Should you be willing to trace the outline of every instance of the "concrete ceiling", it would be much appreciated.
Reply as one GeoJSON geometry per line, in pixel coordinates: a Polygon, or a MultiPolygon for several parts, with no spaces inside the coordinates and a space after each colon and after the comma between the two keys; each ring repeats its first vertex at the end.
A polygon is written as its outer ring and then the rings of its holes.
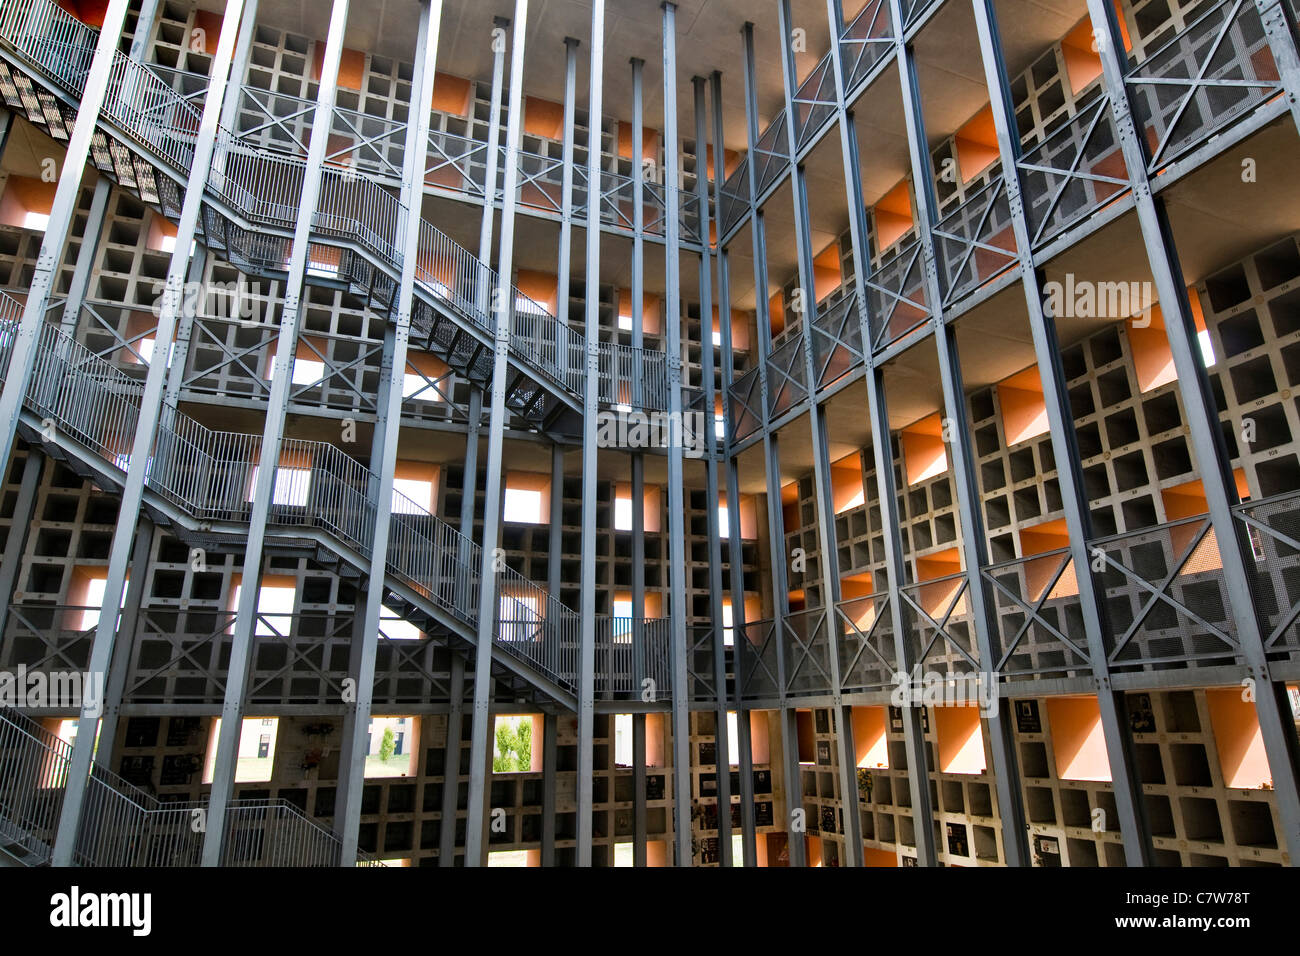
{"type": "MultiPolygon", "coordinates": [[[[761,129],[783,106],[776,3],[747,0],[678,0],[677,74],[679,125],[683,139],[693,140],[694,124],[692,77],[723,73],[725,139],[730,149],[743,149],[747,141],[743,91],[744,48],[740,30],[746,21],[754,22],[760,121],[761,129]]],[[[606,5],[603,94],[605,115],[627,120],[632,112],[631,58],[644,60],[644,107],[648,127],[663,125],[662,16],[659,4],[650,0],[610,0],[606,5]]],[[[564,97],[564,43],[566,36],[580,40],[577,77],[579,109],[588,101],[592,0],[534,0],[529,4],[525,62],[525,93],[558,102],[564,97]]],[[[514,0],[448,0],[443,5],[438,68],[445,73],[476,79],[490,79],[492,71],[492,32],[496,18],[513,18],[514,0]]],[[[369,0],[350,6],[347,46],[406,61],[413,60],[419,0],[369,0]]],[[[326,0],[262,0],[257,22],[314,39],[324,38],[331,6],[326,0]]],[[[810,71],[830,43],[823,0],[793,0],[793,24],[806,33],[806,51],[797,57],[800,77],[810,71]]],[[[202,0],[203,7],[219,12],[225,5],[219,0],[202,0]]]]}

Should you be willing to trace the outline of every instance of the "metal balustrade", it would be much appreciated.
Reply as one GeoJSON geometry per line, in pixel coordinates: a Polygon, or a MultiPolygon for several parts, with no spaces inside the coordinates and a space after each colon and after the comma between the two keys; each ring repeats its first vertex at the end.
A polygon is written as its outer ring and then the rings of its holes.
{"type": "MultiPolygon", "coordinates": [[[[35,367],[25,402],[42,420],[124,473],[129,467],[129,453],[136,431],[142,391],[137,382],[47,322],[38,333],[35,367]]],[[[169,407],[164,411],[146,478],[147,487],[197,520],[244,523],[251,519],[256,478],[262,455],[261,436],[212,430],[169,407]]],[[[364,562],[371,557],[379,479],[365,466],[328,443],[285,438],[280,444],[268,518],[269,525],[280,528],[315,528],[327,533],[364,562]]],[[[422,598],[472,629],[477,625],[481,548],[415,502],[394,491],[386,570],[412,587],[422,598]]],[[[496,570],[499,612],[493,645],[571,691],[576,690],[582,618],[545,590],[506,566],[496,570]]],[[[8,349],[15,326],[12,319],[0,337],[8,349]]],[[[6,296],[0,306],[15,312],[18,301],[6,296]]],[[[613,627],[609,618],[597,618],[596,629],[613,627]]]]}
{"type": "MultiPolygon", "coordinates": [[[[207,189],[252,225],[292,231],[297,221],[305,169],[305,150],[315,104],[245,87],[240,92],[239,133],[219,128],[207,189]]],[[[361,156],[353,169],[337,164],[340,159],[392,139],[397,129],[354,111],[335,109],[330,122],[354,131],[353,143],[323,168],[319,203],[312,222],[321,237],[356,243],[396,276],[402,266],[396,244],[407,212],[394,194],[367,174],[375,166],[361,156]]],[[[195,102],[202,81],[170,69],[164,76],[116,51],[103,113],[135,144],[149,150],[183,181],[192,164],[201,111],[195,102]]],[[[79,99],[98,34],[48,0],[17,0],[0,4],[0,37],[75,100],[79,99]]],[[[542,380],[581,400],[585,387],[582,362],[572,363],[569,356],[585,353],[584,336],[512,287],[514,301],[509,304],[510,354],[542,380]]],[[[420,264],[454,259],[461,265],[453,274],[473,284],[447,283],[438,268],[426,269],[416,287],[434,307],[454,304],[453,314],[491,334],[495,273],[425,220],[421,220],[420,264]]],[[[226,223],[224,244],[235,263],[282,271],[288,263],[288,239],[252,235],[231,241],[238,227],[226,223]]],[[[157,199],[158,184],[127,156],[117,155],[115,140],[108,139],[96,153],[97,163],[116,172],[125,185],[140,189],[145,198],[157,199]]],[[[619,202],[633,181],[609,172],[602,184],[604,212],[621,215],[619,202]]],[[[696,196],[682,198],[686,236],[698,239],[700,215],[696,196]]],[[[663,355],[646,349],[647,363],[663,355]]],[[[205,216],[205,226],[212,232],[211,217],[205,216]]]]}
{"type": "Polygon", "coordinates": [[[827,615],[823,607],[792,612],[781,620],[780,637],[785,659],[785,692],[792,696],[829,694],[833,689],[831,674],[831,650],[827,615]]]}
{"type": "Polygon", "coordinates": [[[1105,637],[1111,672],[1157,669],[1172,666],[1189,667],[1236,663],[1239,656],[1239,642],[1228,596],[1216,537],[1208,516],[1198,516],[1088,542],[1093,571],[1104,596],[1107,625],[1105,637]]]}
{"type": "Polygon", "coordinates": [[[66,784],[67,744],[38,724],[7,708],[0,711],[0,849],[30,865],[49,864],[66,784]]]}
{"type": "Polygon", "coordinates": [[[1091,676],[1091,666],[1075,568],[1068,547],[982,567],[981,575],[988,586],[996,621],[991,637],[995,658],[989,669],[1001,677],[1018,680],[1091,676]]]}
{"type": "Polygon", "coordinates": [[[729,434],[733,442],[739,443],[755,433],[762,427],[764,415],[760,370],[756,368],[745,373],[732,384],[729,390],[730,399],[729,410],[729,434]]]}
{"type": "Polygon", "coordinates": [[[892,688],[899,670],[889,605],[889,592],[879,592],[870,595],[846,598],[837,603],[835,609],[839,630],[839,661],[842,692],[871,692],[892,688]]]}
{"type": "Polygon", "coordinates": [[[766,700],[778,697],[781,691],[777,659],[778,649],[778,622],[770,619],[747,623],[734,628],[739,697],[746,700],[766,700]]]}
{"type": "Polygon", "coordinates": [[[803,342],[804,335],[801,323],[786,328],[774,342],[767,360],[768,388],[767,397],[767,413],[770,420],[774,420],[802,403],[809,396],[803,342]]]}
{"type": "Polygon", "coordinates": [[[1120,148],[1108,95],[1100,94],[1093,102],[1046,134],[1042,142],[1025,152],[1017,164],[1020,171],[1031,245],[1037,249],[1131,188],[1127,167],[1120,148]]]}
{"type": "Polygon", "coordinates": [[[935,225],[932,231],[942,282],[944,308],[948,307],[1017,265],[1016,245],[1004,180],[996,175],[990,182],[973,193],[935,225]]]}
{"type": "Polygon", "coordinates": [[[815,135],[836,114],[837,94],[831,54],[827,53],[796,89],[792,98],[795,117],[796,148],[803,149],[815,135]]]}
{"type": "Polygon", "coordinates": [[[595,634],[596,676],[595,697],[601,700],[645,700],[649,702],[663,702],[671,697],[671,632],[669,618],[647,618],[638,624],[631,616],[601,617],[595,634]]]}
{"type": "Polygon", "coordinates": [[[950,675],[979,672],[980,666],[968,596],[969,580],[964,571],[904,585],[898,589],[903,603],[907,659],[913,668],[950,675]]]}
{"type": "Polygon", "coordinates": [[[1268,46],[1258,7],[1249,0],[1221,0],[1140,62],[1132,63],[1124,81],[1132,94],[1135,122],[1151,144],[1149,172],[1156,172],[1283,91],[1277,65],[1268,46]]]}
{"type": "Polygon", "coordinates": [[[890,10],[887,0],[869,0],[853,21],[844,28],[840,40],[841,55],[846,93],[867,77],[876,63],[893,51],[894,39],[890,10]]]}
{"type": "Polygon", "coordinates": [[[1246,564],[1256,605],[1267,628],[1264,641],[1267,651],[1300,661],[1300,524],[1300,491],[1256,501],[1246,501],[1235,507],[1235,514],[1250,542],[1250,555],[1254,560],[1246,564]]]}
{"type": "Polygon", "coordinates": [[[893,255],[869,274],[866,280],[866,304],[871,327],[871,348],[874,352],[901,338],[927,321],[930,315],[924,272],[923,248],[920,240],[915,238],[895,247],[893,255]]]}
{"type": "Polygon", "coordinates": [[[851,286],[842,286],[819,303],[810,326],[815,391],[826,388],[860,366],[863,360],[862,333],[857,294],[851,286]]]}
{"type": "MultiPolygon", "coordinates": [[[[92,764],[74,850],[76,864],[97,867],[198,866],[200,858],[206,801],[162,802],[111,771],[92,764]]],[[[68,777],[72,750],[70,744],[18,712],[0,709],[0,847],[27,865],[48,865],[68,777]]],[[[341,845],[334,835],[284,801],[233,801],[227,814],[223,865],[292,866],[336,866],[341,858],[341,845]]],[[[368,854],[361,854],[362,865],[378,865],[368,854]]]]}

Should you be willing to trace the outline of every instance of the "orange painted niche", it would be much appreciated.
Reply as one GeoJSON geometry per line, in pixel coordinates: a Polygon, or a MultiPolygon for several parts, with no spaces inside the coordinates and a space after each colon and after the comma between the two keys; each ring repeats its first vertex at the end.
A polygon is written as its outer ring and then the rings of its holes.
{"type": "Polygon", "coordinates": [[[873,208],[876,230],[876,242],[879,250],[886,250],[913,229],[915,223],[908,180],[904,178],[878,201],[873,208]]]}
{"type": "Polygon", "coordinates": [[[767,711],[750,711],[750,739],[751,763],[757,766],[770,764],[770,731],[767,711]]]}
{"type": "Polygon", "coordinates": [[[1049,432],[1049,424],[1040,374],[1036,366],[1032,366],[1005,379],[996,386],[1006,441],[1010,447],[1049,432]]]}
{"type": "Polygon", "coordinates": [[[966,613],[967,601],[966,596],[956,597],[963,584],[963,579],[951,577],[962,571],[960,552],[956,547],[916,560],[918,582],[933,581],[937,583],[922,586],[918,590],[919,602],[928,614],[937,620],[941,620],[956,599],[951,618],[957,619],[966,613]]]}
{"type": "Polygon", "coordinates": [[[908,485],[914,485],[948,471],[946,447],[942,437],[942,415],[937,412],[902,429],[901,441],[908,485]]]}
{"type": "Polygon", "coordinates": [[[796,712],[796,720],[798,759],[801,764],[815,764],[816,754],[813,714],[811,710],[799,708],[796,712]]]}
{"type": "Polygon", "coordinates": [[[864,865],[868,867],[898,867],[897,852],[868,847],[864,847],[863,852],[864,865]]]}
{"type": "MultiPolygon", "coordinates": [[[[1144,393],[1176,380],[1177,374],[1167,336],[1165,320],[1160,306],[1156,303],[1151,305],[1149,312],[1149,321],[1137,326],[1132,320],[1127,323],[1128,336],[1140,392],[1144,393]]],[[[1195,288],[1187,289],[1193,319],[1203,353],[1207,346],[1205,339],[1207,334],[1204,314],[1195,288]]]]}
{"type": "Polygon", "coordinates": [[[54,182],[47,183],[39,178],[11,175],[6,182],[0,201],[0,224],[22,228],[44,231],[48,220],[57,186],[54,182]]]}
{"type": "Polygon", "coordinates": [[[1046,703],[1057,773],[1062,780],[1107,781],[1112,780],[1101,720],[1098,699],[1094,696],[1048,697],[1046,703]]]}
{"type": "Polygon", "coordinates": [[[956,774],[981,774],[985,772],[987,764],[984,748],[978,706],[933,706],[931,710],[934,721],[940,772],[956,774]]]}
{"type": "Polygon", "coordinates": [[[1102,74],[1102,67],[1099,55],[1094,50],[1093,29],[1091,19],[1085,16],[1062,40],[1061,44],[1067,75],[1072,93],[1076,95],[1102,74]]]}
{"type": "MultiPolygon", "coordinates": [[[[1195,480],[1161,490],[1161,494],[1166,520],[1171,522],[1208,514],[1208,504],[1202,481],[1195,480]]],[[[1222,567],[1220,554],[1214,530],[1210,528],[1179,573],[1186,574],[1217,570],[1222,567]]],[[[1170,529],[1171,546],[1175,555],[1181,555],[1201,529],[1198,522],[1190,522],[1170,529]]],[[[1243,469],[1234,469],[1233,476],[1238,496],[1242,501],[1250,498],[1248,481],[1243,469]]]]}
{"type": "MultiPolygon", "coordinates": [[[[740,532],[742,540],[753,540],[757,538],[757,512],[755,496],[742,494],[739,499],[740,532]]],[[[719,514],[720,526],[725,534],[730,522],[729,504],[725,496],[719,494],[719,514]]]]}
{"type": "MultiPolygon", "coordinates": [[[[1051,581],[1065,556],[1054,554],[1049,557],[1034,559],[1034,556],[1058,551],[1069,546],[1069,533],[1064,519],[1056,519],[1020,529],[1020,538],[1022,557],[1026,558],[1023,565],[1026,579],[1026,599],[1035,603],[1051,581]]],[[[1079,595],[1078,583],[1073,562],[1064,568],[1049,597],[1052,600],[1079,595]]]]}
{"type": "Polygon", "coordinates": [[[836,290],[842,285],[842,278],[838,243],[833,242],[813,259],[814,284],[815,301],[820,302],[836,290]]]}
{"type": "MultiPolygon", "coordinates": [[[[632,485],[628,483],[618,483],[615,487],[614,513],[613,517],[615,530],[632,530],[634,525],[634,503],[632,497],[632,485]]],[[[641,512],[645,533],[658,533],[661,529],[661,488],[657,485],[644,485],[641,512]]]]}
{"type": "Polygon", "coordinates": [[[881,706],[852,706],[851,716],[854,739],[856,767],[874,769],[888,769],[888,743],[886,733],[885,707],[881,706]]]}
{"type": "MultiPolygon", "coordinates": [[[[642,332],[647,335],[658,335],[661,331],[661,301],[658,295],[651,293],[644,293],[642,305],[642,332]]],[[[633,307],[630,289],[620,289],[618,301],[618,323],[620,329],[631,330],[633,326],[633,307]]]]}
{"type": "Polygon", "coordinates": [[[869,599],[875,592],[874,580],[871,572],[864,571],[856,574],[842,576],[840,580],[842,601],[844,602],[844,611],[855,626],[865,634],[872,626],[879,612],[879,602],[869,599]]]}
{"type": "Polygon", "coordinates": [[[959,170],[963,183],[969,181],[977,176],[999,159],[999,153],[991,106],[986,106],[957,131],[954,137],[959,170]]]}
{"type": "Polygon", "coordinates": [[[861,452],[855,452],[831,464],[831,478],[834,513],[837,514],[865,504],[865,491],[862,479],[861,462],[861,452]]]}
{"type": "Polygon", "coordinates": [[[1254,703],[1243,699],[1240,687],[1206,689],[1206,697],[1222,774],[1225,786],[1235,789],[1272,789],[1273,781],[1254,703]]]}

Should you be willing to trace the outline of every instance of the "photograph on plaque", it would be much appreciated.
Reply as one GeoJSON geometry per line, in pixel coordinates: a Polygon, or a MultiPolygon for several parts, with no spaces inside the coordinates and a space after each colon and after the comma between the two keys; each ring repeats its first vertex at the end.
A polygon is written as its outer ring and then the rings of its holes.
{"type": "Polygon", "coordinates": [[[1015,714],[1017,731],[1022,734],[1032,734],[1041,733],[1041,723],[1037,701],[1032,699],[1015,701],[1015,714]]]}

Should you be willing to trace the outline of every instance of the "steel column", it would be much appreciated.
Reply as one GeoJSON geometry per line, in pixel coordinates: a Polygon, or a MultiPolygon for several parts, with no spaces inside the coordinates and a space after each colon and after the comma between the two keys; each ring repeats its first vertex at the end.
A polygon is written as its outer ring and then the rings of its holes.
{"type": "Polygon", "coordinates": [[[378,640],[385,587],[388,548],[406,366],[422,218],[423,181],[439,39],[443,0],[427,0],[420,7],[412,85],[415,96],[413,116],[408,120],[401,201],[406,210],[405,233],[400,238],[402,268],[399,280],[397,314],[391,354],[385,348],[375,429],[381,457],[372,457],[370,468],[378,473],[376,509],[365,603],[365,622],[354,701],[348,713],[352,725],[350,738],[345,741],[343,752],[348,759],[342,766],[339,783],[341,813],[336,811],[335,824],[341,843],[341,866],[355,866],[364,776],[364,743],[371,716],[378,640]]]}
{"type": "MultiPolygon", "coordinates": [[[[770,428],[768,409],[767,358],[771,350],[771,329],[768,302],[768,277],[766,259],[765,216],[757,206],[756,164],[751,158],[748,169],[754,261],[759,370],[762,391],[763,449],[773,596],[772,622],[775,629],[783,629],[789,616],[789,603],[784,524],[780,498],[781,489],[777,435],[770,428]]],[[[782,759],[783,786],[787,796],[787,825],[791,866],[804,866],[806,861],[805,831],[796,832],[791,829],[795,807],[790,800],[798,800],[801,790],[793,710],[787,721],[785,700],[786,666],[783,644],[779,631],[773,638],[777,644],[777,673],[783,755],[792,751],[795,761],[782,759]]],[[[742,31],[745,55],[745,93],[749,142],[756,145],[759,139],[753,25],[747,21],[742,31]]]]}
{"type": "MultiPolygon", "coordinates": [[[[0,462],[8,462],[12,454],[18,420],[36,359],[36,340],[43,326],[59,263],[66,245],[78,200],[91,142],[106,93],[109,77],[129,0],[110,0],[83,90],[76,118],[59,175],[54,198],[31,279],[21,321],[16,331],[4,385],[0,393],[0,462]]],[[[90,766],[87,759],[83,772],[90,766]]]]}
{"type": "Polygon", "coordinates": [[[235,769],[260,583],[263,550],[290,389],[313,220],[320,192],[321,169],[326,151],[348,11],[349,0],[332,0],[332,9],[305,170],[299,216],[296,223],[273,368],[273,380],[259,454],[259,462],[242,571],[242,582],[229,664],[202,857],[203,866],[218,866],[221,856],[225,811],[233,794],[235,769]]]}
{"type": "MultiPolygon", "coordinates": [[[[1151,837],[1146,819],[1141,780],[1135,764],[1122,698],[1111,689],[1104,636],[1104,603],[1091,574],[1086,571],[1090,563],[1087,542],[1092,536],[1088,499],[1082,484],[1083,471],[1053,317],[1047,313],[1040,275],[1034,267],[1029,226],[1025,215],[1018,163],[1021,152],[1014,111],[996,13],[992,0],[972,0],[985,74],[1019,260],[1023,288],[1049,422],[1050,437],[1070,543],[1070,553],[1080,592],[1079,596],[1115,794],[1117,814],[1129,866],[1151,864],[1151,837]]],[[[1003,787],[1003,771],[998,769],[998,799],[1008,860],[1012,862],[1011,846],[1016,848],[1015,864],[1029,865],[1029,848],[1024,844],[1025,824],[1019,786],[1003,787]]],[[[989,721],[996,762],[1001,748],[1009,773],[1016,765],[1009,716],[1001,712],[989,721]]]]}
{"type": "Polygon", "coordinates": [[[102,174],[96,179],[91,202],[74,269],[63,311],[61,330],[70,337],[75,335],[79,317],[89,284],[103,228],[112,183],[102,174]]]}
{"type": "MultiPolygon", "coordinates": [[[[722,553],[717,503],[720,495],[717,458],[717,439],[715,423],[716,389],[712,324],[714,311],[709,246],[709,210],[707,148],[707,106],[706,79],[694,76],[693,83],[695,117],[696,193],[700,208],[701,253],[699,259],[701,370],[704,406],[706,494],[711,632],[715,701],[719,862],[722,867],[732,867],[730,748],[726,683],[726,657],[723,642],[723,606],[722,553]]],[[[715,156],[720,152],[720,144],[714,143],[715,156]]]]}
{"type": "MultiPolygon", "coordinates": [[[[201,209],[203,186],[210,168],[224,88],[218,85],[206,98],[195,145],[195,153],[162,298],[155,336],[155,349],[147,374],[111,547],[103,601],[106,608],[120,607],[142,503],[147,470],[160,416],[165,385],[169,370],[170,347],[184,300],[184,286],[201,209]]],[[[74,745],[53,859],[54,865],[71,865],[94,744],[94,733],[81,733],[74,745]]],[[[108,673],[117,632],[116,614],[101,614],[91,648],[88,670],[92,673],[108,673]]],[[[230,0],[214,63],[219,68],[228,64],[232,56],[243,0],[230,0]]],[[[83,712],[84,726],[88,728],[93,717],[83,712]]],[[[145,569],[137,567],[137,575],[142,576],[145,569]]]]}
{"type": "Polygon", "coordinates": [[[465,696],[465,660],[460,654],[453,654],[451,662],[450,687],[449,691],[450,707],[447,718],[446,740],[444,749],[443,786],[439,835],[439,867],[454,867],[456,829],[458,805],[465,696]]]}
{"type": "Polygon", "coordinates": [[[548,712],[543,715],[543,729],[542,754],[543,760],[541,858],[541,867],[553,867],[555,863],[556,813],[557,782],[558,738],[558,715],[548,712]]]}
{"type": "Polygon", "coordinates": [[[124,692],[131,669],[132,650],[138,637],[141,611],[146,598],[149,579],[148,573],[156,532],[155,524],[148,517],[141,516],[131,556],[131,567],[136,573],[127,583],[124,600],[117,625],[119,638],[115,642],[109,669],[105,679],[99,737],[93,759],[95,765],[102,769],[111,770],[119,734],[124,692]]]}
{"type": "MultiPolygon", "coordinates": [[[[816,398],[817,380],[813,343],[817,306],[805,169],[797,163],[792,171],[791,181],[798,271],[804,309],[802,316],[804,369],[809,397],[809,419],[822,580],[833,712],[838,715],[842,707],[839,644],[839,622],[837,611],[841,598],[834,505],[825,428],[825,412],[816,398]]],[[[798,81],[792,43],[786,42],[782,44],[783,91],[786,106],[788,146],[792,157],[798,154],[794,94],[798,81]]],[[[850,801],[857,793],[854,755],[849,725],[836,734],[842,803],[850,801]]],[[[861,866],[863,861],[860,814],[844,814],[844,833],[848,866],[861,866]]],[[[778,8],[782,37],[792,37],[790,0],[780,0],[778,8]]],[[[832,23],[832,49],[838,50],[838,32],[832,23]]]]}
{"type": "Polygon", "coordinates": [[[592,841],[595,634],[596,560],[597,424],[599,384],[600,205],[601,197],[604,34],[605,1],[594,0],[591,18],[592,32],[589,74],[589,108],[588,129],[585,305],[584,331],[586,343],[582,437],[582,464],[579,691],[578,695],[577,824],[576,865],[590,867],[592,859],[592,841]]]}
{"type": "MultiPolygon", "coordinates": [[[[876,494],[880,506],[887,578],[886,590],[897,661],[904,671],[910,672],[907,659],[906,620],[900,591],[906,575],[897,509],[898,493],[894,470],[891,434],[880,372],[875,368],[871,347],[871,327],[866,291],[866,265],[868,254],[866,208],[862,193],[860,160],[853,116],[845,110],[845,90],[840,48],[837,41],[832,43],[832,53],[843,169],[848,204],[855,287],[858,296],[860,335],[863,345],[868,412],[876,477],[876,494]]],[[[909,763],[909,791],[915,807],[918,797],[929,802],[928,757],[924,744],[922,715],[916,707],[903,707],[904,739],[909,763]]],[[[925,864],[933,863],[935,851],[931,831],[925,830],[918,838],[918,861],[925,864]]],[[[840,0],[828,0],[828,14],[835,38],[842,33],[843,15],[840,0]]],[[[851,730],[851,712],[841,725],[851,730]]],[[[855,778],[852,803],[857,806],[855,778]]]]}
{"type": "MultiPolygon", "coordinates": [[[[632,57],[632,120],[633,246],[631,268],[631,292],[632,346],[635,351],[644,348],[644,155],[643,60],[632,57]]],[[[630,452],[631,469],[632,557],[632,645],[634,685],[639,687],[644,676],[644,644],[646,608],[645,585],[644,454],[633,448],[630,452]]],[[[643,713],[633,714],[633,844],[634,866],[643,867],[647,864],[646,753],[646,718],[643,713]]],[[[635,373],[632,385],[633,405],[639,407],[641,376],[635,373]]]]}
{"type": "Polygon", "coordinates": [[[483,860],[485,844],[485,805],[488,770],[484,757],[490,754],[492,673],[491,662],[498,617],[495,552],[500,540],[501,501],[504,490],[502,461],[509,341],[509,317],[513,308],[512,281],[519,145],[522,127],[522,91],[528,0],[516,0],[513,26],[504,190],[498,277],[492,304],[495,319],[494,357],[486,470],[486,491],[474,677],[473,720],[465,850],[465,866],[479,866],[483,860]]]}
{"type": "Polygon", "coordinates": [[[1300,129],[1300,55],[1297,48],[1297,27],[1295,21],[1288,15],[1289,5],[1285,0],[1253,0],[1260,16],[1261,23],[1283,87],[1293,121],[1300,129]]]}
{"type": "MultiPolygon", "coordinates": [[[[0,561],[0,644],[4,640],[10,603],[13,599],[32,525],[35,503],[45,456],[34,446],[27,447],[13,512],[13,516],[0,561]]],[[[11,471],[16,462],[16,457],[6,464],[11,471]]]]}
{"type": "MultiPolygon", "coordinates": [[[[689,723],[689,683],[687,661],[685,528],[683,447],[685,435],[682,427],[668,449],[669,585],[672,675],[672,710],[675,864],[680,867],[693,865],[690,809],[691,791],[689,723]]],[[[665,314],[670,422],[683,423],[681,340],[679,145],[678,135],[676,63],[676,3],[663,3],[664,147],[666,308],[665,314]]]]}
{"type": "MultiPolygon", "coordinates": [[[[739,694],[740,669],[739,640],[745,640],[744,546],[741,535],[739,482],[737,463],[730,449],[730,424],[723,433],[726,440],[726,477],[728,512],[728,556],[732,618],[732,658],[736,684],[737,744],[739,759],[739,787],[743,866],[756,866],[756,844],[752,763],[749,720],[750,714],[739,694]]],[[[717,254],[718,311],[722,361],[722,379],[723,421],[731,423],[731,388],[734,378],[734,364],[731,321],[729,263],[728,249],[719,247],[717,254]]],[[[721,74],[716,71],[710,77],[711,96],[713,108],[714,194],[716,208],[722,209],[722,186],[726,179],[721,74]]],[[[720,644],[725,637],[719,633],[720,644]]],[[[723,674],[718,680],[725,683],[723,674]]]]}
{"type": "Polygon", "coordinates": [[[1188,429],[1222,563],[1224,584],[1229,598],[1248,677],[1258,684],[1254,699],[1274,785],[1282,835],[1294,861],[1300,857],[1300,792],[1297,788],[1297,747],[1291,713],[1272,677],[1263,640],[1263,634],[1246,569],[1249,550],[1231,507],[1238,502],[1230,455],[1223,438],[1217,409],[1205,367],[1199,357],[1196,329],[1172,231],[1162,199],[1153,194],[1148,174],[1147,146],[1135,127],[1119,51],[1124,45],[1114,8],[1102,0],[1087,0],[1095,36],[1107,42],[1096,43],[1124,157],[1133,185],[1135,209],[1162,310],[1188,429]]]}
{"type": "Polygon", "coordinates": [[[129,58],[137,62],[144,62],[157,15],[160,0],[143,0],[136,22],[129,51],[129,58]]]}

